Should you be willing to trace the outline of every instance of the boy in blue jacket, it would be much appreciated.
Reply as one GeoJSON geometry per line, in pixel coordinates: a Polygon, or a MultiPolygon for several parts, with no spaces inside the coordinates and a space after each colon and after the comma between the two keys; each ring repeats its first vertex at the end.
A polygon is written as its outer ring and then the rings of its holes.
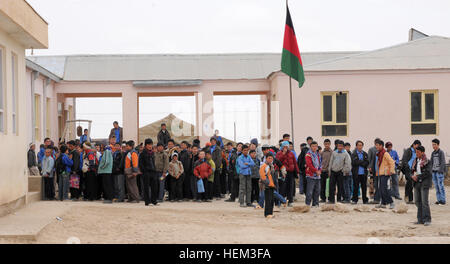
{"type": "Polygon", "coordinates": [[[60,148],[59,166],[58,167],[60,168],[58,173],[60,174],[59,178],[58,189],[58,194],[59,198],[61,201],[66,200],[68,200],[69,184],[69,178],[71,173],[71,169],[73,165],[72,155],[70,153],[68,156],[68,149],[66,145],[62,145],[60,148]]]}
{"type": "Polygon", "coordinates": [[[237,165],[239,173],[239,202],[241,207],[252,207],[251,198],[252,186],[251,175],[252,173],[251,168],[256,165],[253,160],[249,154],[249,148],[246,144],[242,148],[242,154],[237,160],[237,165]]]}

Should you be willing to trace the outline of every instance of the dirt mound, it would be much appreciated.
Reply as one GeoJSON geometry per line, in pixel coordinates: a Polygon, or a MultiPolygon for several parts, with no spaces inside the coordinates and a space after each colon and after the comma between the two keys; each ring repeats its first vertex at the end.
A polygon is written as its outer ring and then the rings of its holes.
{"type": "Polygon", "coordinates": [[[403,203],[398,205],[397,204],[396,209],[395,209],[392,211],[399,214],[403,214],[407,213],[408,209],[408,206],[405,204],[403,203]]]}
{"type": "Polygon", "coordinates": [[[354,210],[360,212],[371,212],[371,208],[369,206],[365,205],[362,205],[355,207],[354,210]]]}
{"type": "Polygon", "coordinates": [[[289,210],[289,212],[304,213],[306,213],[310,211],[310,206],[306,205],[301,205],[303,206],[295,206],[289,210]]]}
{"type": "Polygon", "coordinates": [[[324,205],[320,208],[322,212],[331,211],[339,212],[342,213],[346,213],[350,212],[350,211],[349,207],[343,204],[337,203],[339,204],[326,204],[324,205]]]}

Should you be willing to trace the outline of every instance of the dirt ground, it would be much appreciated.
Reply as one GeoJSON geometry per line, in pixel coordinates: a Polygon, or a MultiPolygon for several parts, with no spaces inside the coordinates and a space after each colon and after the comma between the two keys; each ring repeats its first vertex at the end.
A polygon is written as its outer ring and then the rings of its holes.
{"type": "MultiPolygon", "coordinates": [[[[147,207],[142,204],[103,204],[99,202],[66,202],[71,208],[66,214],[61,216],[62,221],[54,220],[42,230],[35,243],[66,243],[71,238],[84,244],[99,243],[194,243],[198,244],[221,243],[363,243],[371,242],[376,243],[450,243],[450,209],[449,205],[439,206],[434,204],[435,200],[434,190],[430,190],[430,203],[432,215],[432,225],[427,227],[412,224],[416,219],[416,205],[407,205],[409,210],[404,214],[398,214],[388,209],[381,211],[357,212],[354,205],[346,205],[350,211],[346,213],[331,211],[324,212],[318,207],[306,213],[289,212],[289,208],[276,208],[274,219],[264,219],[262,210],[251,208],[240,208],[238,203],[226,203],[222,200],[211,203],[197,203],[191,202],[173,203],[165,202],[158,206],[147,207]]],[[[297,195],[298,200],[294,205],[299,206],[304,204],[304,198],[297,195]]],[[[5,243],[24,243],[12,240],[5,243]]],[[[397,205],[405,202],[397,200],[397,205]]],[[[375,205],[369,205],[371,210],[375,205]]]]}

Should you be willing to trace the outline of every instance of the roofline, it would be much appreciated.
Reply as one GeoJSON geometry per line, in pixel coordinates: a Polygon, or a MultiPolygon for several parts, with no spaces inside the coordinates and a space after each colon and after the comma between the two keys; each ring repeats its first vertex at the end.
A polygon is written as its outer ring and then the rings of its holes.
{"type": "Polygon", "coordinates": [[[44,22],[48,25],[49,25],[47,21],[39,14],[27,0],[24,0],[25,3],[33,10],[36,15],[40,17],[43,21],[44,22]]]}
{"type": "Polygon", "coordinates": [[[26,60],[26,67],[38,72],[42,75],[47,77],[56,82],[59,82],[63,79],[62,78],[54,74],[43,67],[30,60],[27,57],[26,60]]]}
{"type": "Polygon", "coordinates": [[[376,52],[381,51],[392,48],[408,45],[411,43],[427,40],[434,37],[448,39],[447,37],[432,35],[427,37],[426,37],[406,42],[400,43],[395,45],[389,46],[382,48],[377,49],[363,52],[359,53],[332,59],[318,62],[306,65],[304,66],[313,66],[320,65],[333,62],[340,61],[346,59],[353,58],[355,57],[373,53],[376,52]]]}
{"type": "MultiPolygon", "coordinates": [[[[239,53],[240,52],[236,53],[130,53],[108,54],[70,54],[66,55],[62,54],[56,55],[46,55],[26,56],[29,57],[95,57],[108,56],[112,57],[127,56],[223,56],[246,55],[281,55],[281,52],[253,52],[255,53],[250,52],[246,53],[245,52],[239,53]]],[[[363,51],[313,51],[311,52],[302,52],[302,54],[331,54],[350,53],[360,54],[363,51]]]]}

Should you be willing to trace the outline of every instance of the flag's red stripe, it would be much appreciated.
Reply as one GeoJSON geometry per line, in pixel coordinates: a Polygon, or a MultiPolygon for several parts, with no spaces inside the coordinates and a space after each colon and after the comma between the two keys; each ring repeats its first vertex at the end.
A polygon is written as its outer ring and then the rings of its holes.
{"type": "Polygon", "coordinates": [[[283,48],[287,50],[297,57],[299,59],[300,65],[302,65],[303,66],[299,50],[295,34],[292,28],[287,25],[285,26],[285,30],[284,39],[283,48]]]}

